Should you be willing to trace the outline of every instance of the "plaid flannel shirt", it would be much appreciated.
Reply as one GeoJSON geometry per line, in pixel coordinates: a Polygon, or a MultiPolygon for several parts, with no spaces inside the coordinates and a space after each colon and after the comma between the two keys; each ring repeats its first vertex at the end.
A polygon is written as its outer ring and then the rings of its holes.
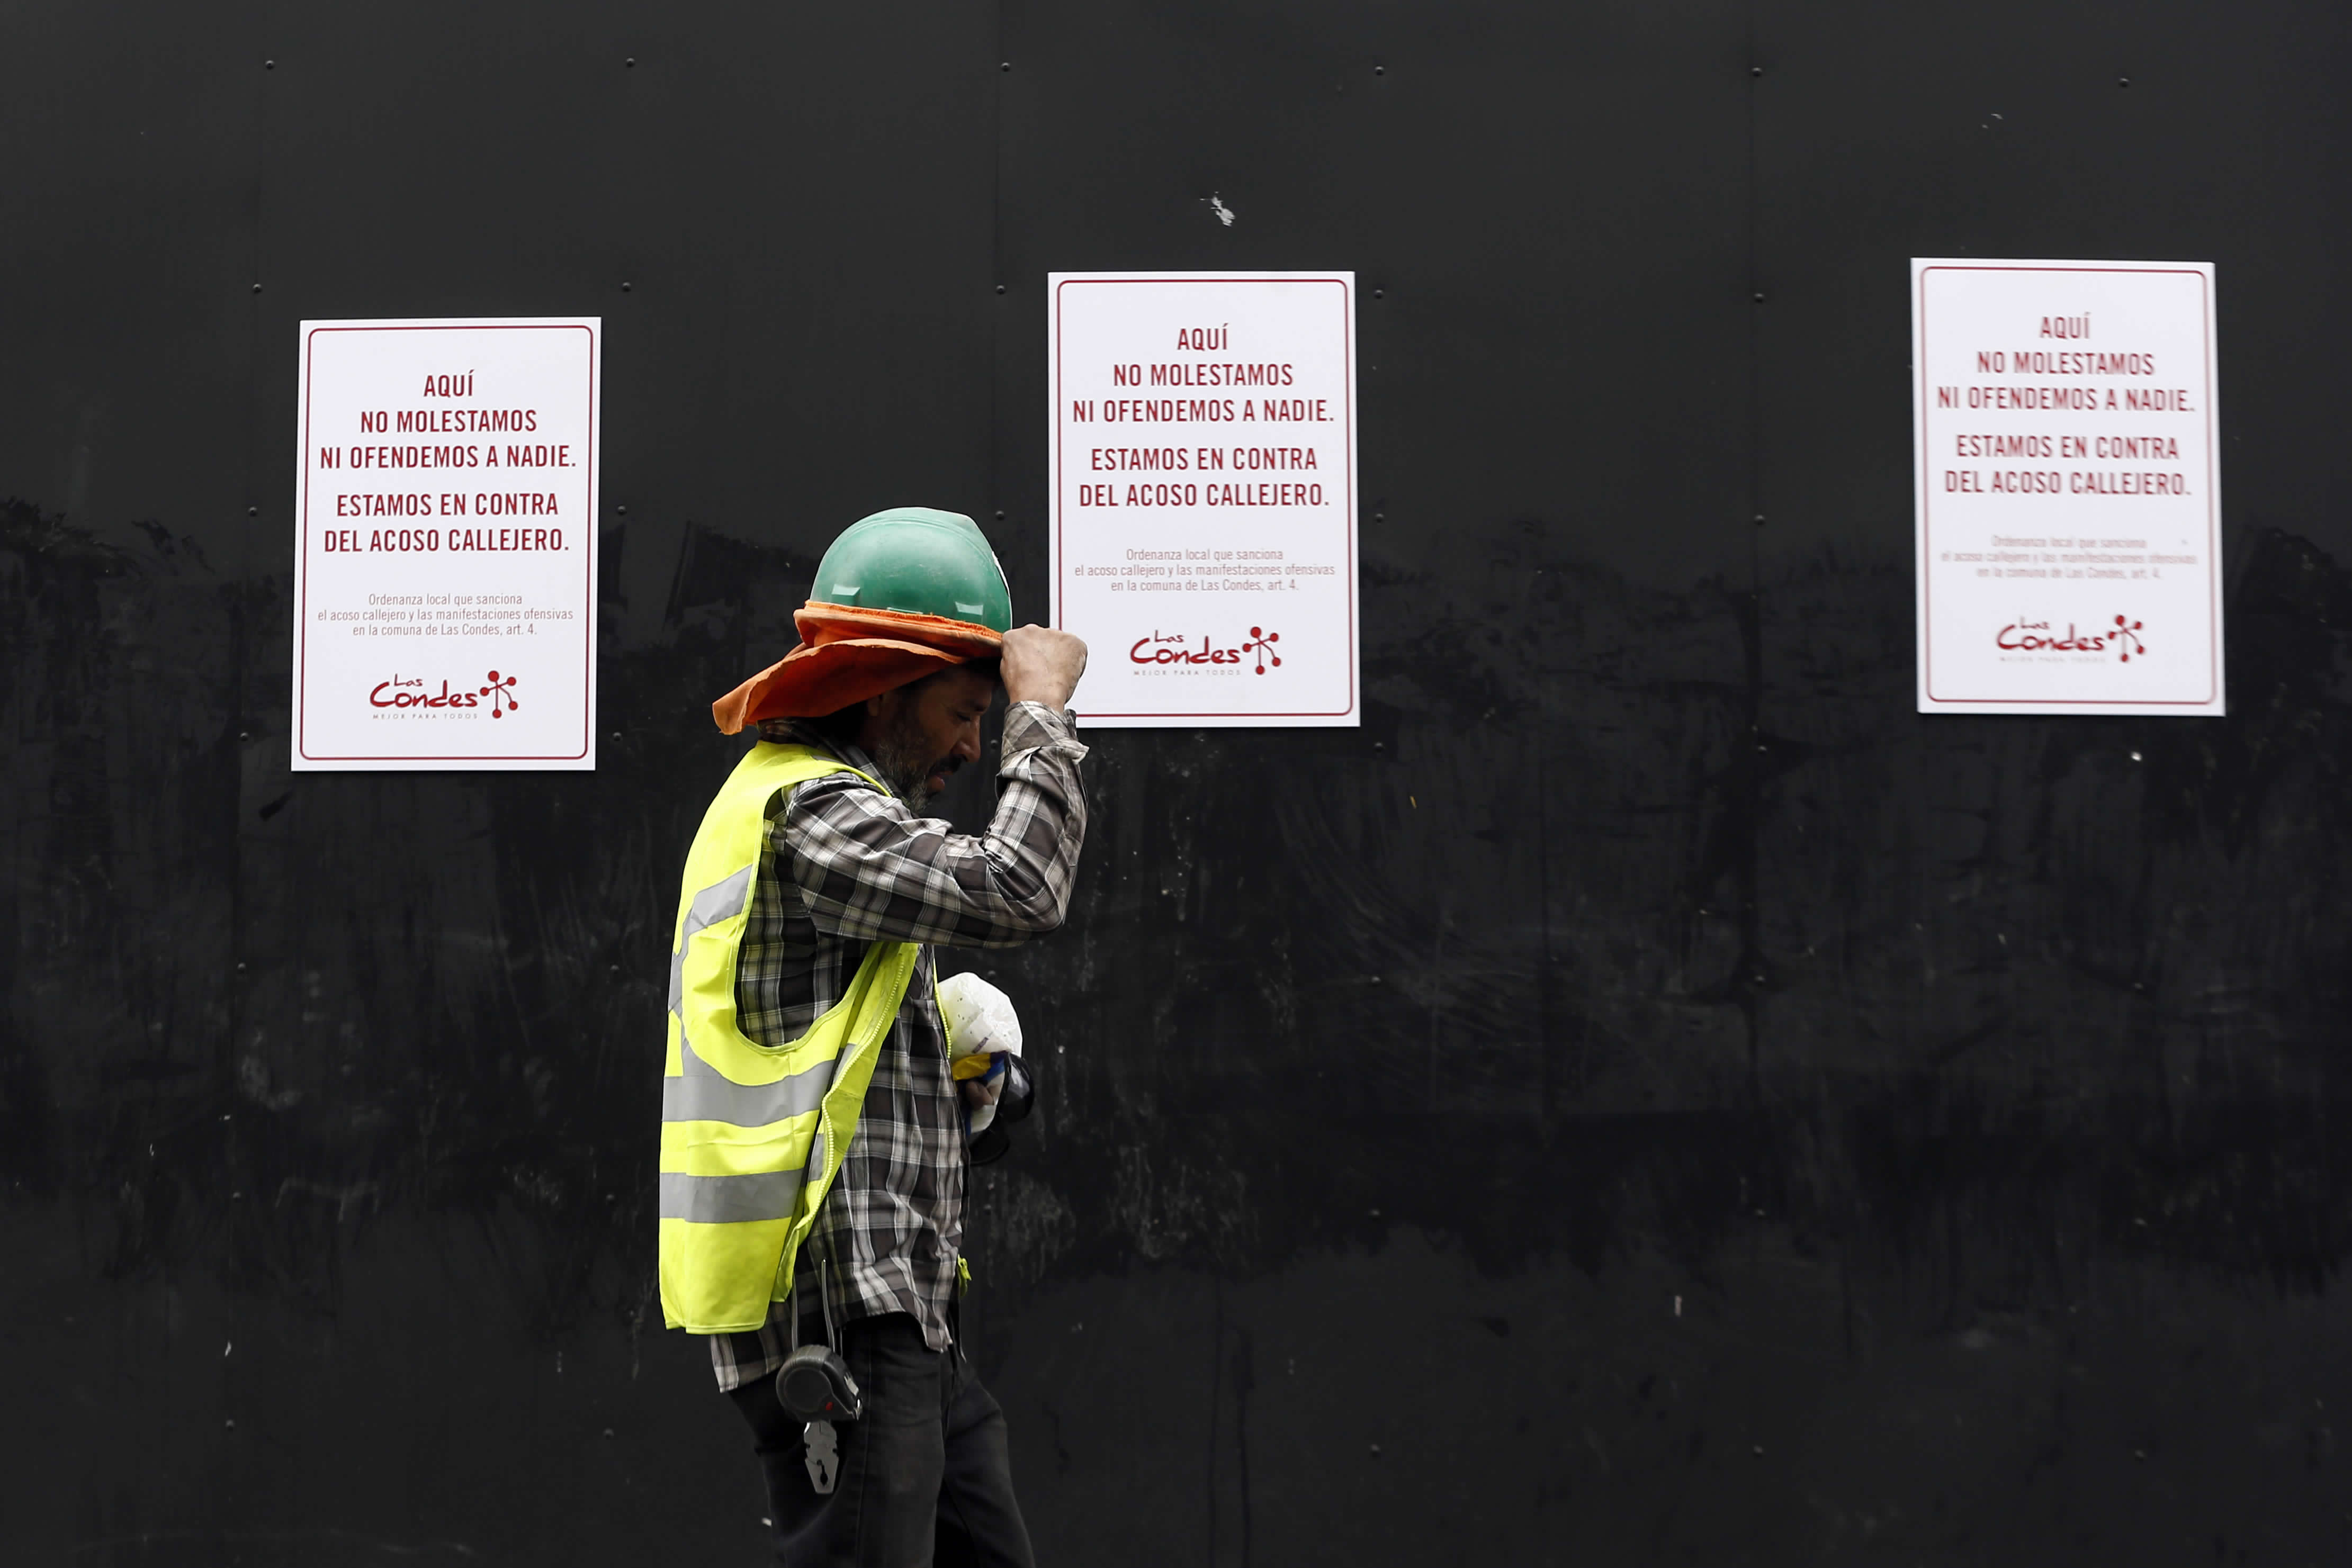
{"type": "MultiPolygon", "coordinates": [[[[956,1288],[968,1168],[963,1104],[949,1070],[930,945],[1002,948],[1059,925],[1066,908],[1087,820],[1078,765],[1086,754],[1066,716],[1025,701],[1006,713],[997,806],[985,836],[960,835],[845,772],[800,784],[772,810],[740,954],[737,998],[742,1031],[762,1046],[790,1042],[836,1001],[877,938],[924,943],[908,994],[882,1047],[855,1134],[796,1267],[796,1281],[821,1287],[835,1323],[897,1311],[910,1313],[935,1351],[950,1344],[949,1309],[956,1288]]],[[[714,1368],[722,1390],[774,1373],[789,1353],[792,1302],[776,1302],[761,1330],[709,1336],[714,1368]]],[[[857,747],[832,744],[791,719],[762,723],[761,739],[812,745],[878,779],[877,764],[857,747]]]]}

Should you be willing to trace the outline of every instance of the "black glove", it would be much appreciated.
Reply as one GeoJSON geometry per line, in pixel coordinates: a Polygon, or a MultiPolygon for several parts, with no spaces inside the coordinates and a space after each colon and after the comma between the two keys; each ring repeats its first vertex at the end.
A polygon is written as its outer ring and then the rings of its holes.
{"type": "Polygon", "coordinates": [[[971,1165],[985,1166],[1002,1157],[1011,1146],[1008,1124],[1024,1119],[1031,1111],[1034,1097],[1034,1082],[1021,1056],[1007,1054],[1004,1058],[1004,1080],[991,1124],[971,1142],[968,1153],[971,1165]]]}

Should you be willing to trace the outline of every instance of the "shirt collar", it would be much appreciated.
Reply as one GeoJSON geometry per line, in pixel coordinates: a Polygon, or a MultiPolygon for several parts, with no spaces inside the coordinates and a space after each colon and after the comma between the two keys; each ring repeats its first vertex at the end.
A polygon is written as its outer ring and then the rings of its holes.
{"type": "Polygon", "coordinates": [[[757,727],[761,742],[805,746],[832,756],[877,780],[896,799],[896,793],[873,758],[855,743],[833,741],[800,718],[785,717],[762,719],[757,727]]]}

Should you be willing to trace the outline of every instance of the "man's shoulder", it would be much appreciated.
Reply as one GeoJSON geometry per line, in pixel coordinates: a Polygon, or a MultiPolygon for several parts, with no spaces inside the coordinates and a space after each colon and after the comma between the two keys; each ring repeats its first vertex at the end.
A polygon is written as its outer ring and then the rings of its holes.
{"type": "Polygon", "coordinates": [[[866,807],[891,800],[890,794],[849,764],[832,758],[839,766],[820,774],[777,790],[770,804],[770,819],[781,829],[790,818],[824,812],[830,807],[837,805],[866,807]],[[861,794],[877,798],[872,801],[854,799],[861,794]]]}
{"type": "Polygon", "coordinates": [[[824,795],[862,791],[887,795],[887,791],[852,765],[836,761],[835,766],[822,772],[783,787],[778,793],[782,797],[796,800],[812,800],[824,795]]]}

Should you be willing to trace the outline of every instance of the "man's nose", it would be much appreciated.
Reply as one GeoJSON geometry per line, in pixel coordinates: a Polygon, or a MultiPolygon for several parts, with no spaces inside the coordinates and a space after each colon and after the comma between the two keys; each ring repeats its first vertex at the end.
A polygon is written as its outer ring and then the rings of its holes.
{"type": "Polygon", "coordinates": [[[966,763],[976,762],[981,755],[981,728],[979,720],[975,719],[961,727],[953,753],[966,763]]]}

